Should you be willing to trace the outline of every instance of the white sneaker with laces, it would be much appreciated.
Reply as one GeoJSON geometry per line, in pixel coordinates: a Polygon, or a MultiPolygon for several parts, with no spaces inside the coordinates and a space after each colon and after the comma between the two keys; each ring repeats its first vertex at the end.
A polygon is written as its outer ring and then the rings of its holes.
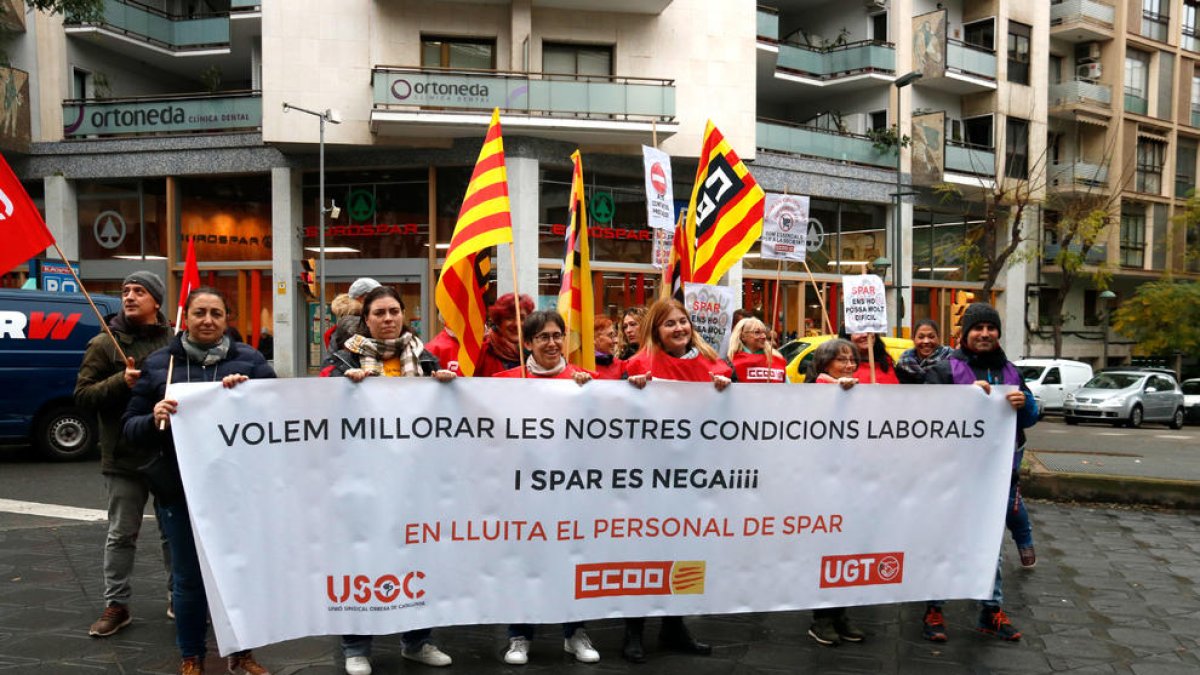
{"type": "Polygon", "coordinates": [[[589,637],[584,629],[578,627],[570,637],[564,640],[564,651],[573,654],[577,661],[585,663],[594,663],[599,661],[600,656],[591,643],[589,637]]]}
{"type": "Polygon", "coordinates": [[[512,637],[509,642],[509,646],[504,656],[504,661],[509,664],[514,665],[525,665],[528,661],[528,654],[530,646],[530,641],[523,637],[512,637]]]}
{"type": "Polygon", "coordinates": [[[345,671],[347,675],[371,675],[372,669],[368,656],[352,656],[345,659],[345,671]]]}
{"type": "Polygon", "coordinates": [[[418,662],[429,666],[438,667],[442,667],[451,665],[452,661],[451,657],[443,652],[437,647],[431,643],[426,643],[416,650],[403,649],[401,653],[404,658],[418,662]]]}

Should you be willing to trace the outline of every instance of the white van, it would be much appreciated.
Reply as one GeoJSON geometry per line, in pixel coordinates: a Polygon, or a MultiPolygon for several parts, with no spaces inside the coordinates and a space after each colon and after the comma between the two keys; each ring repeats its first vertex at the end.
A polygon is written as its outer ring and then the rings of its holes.
{"type": "Polygon", "coordinates": [[[1087,364],[1073,360],[1057,359],[1041,359],[1033,358],[1014,362],[1030,390],[1040,401],[1045,410],[1062,410],[1065,396],[1075,391],[1092,378],[1094,370],[1087,364]]]}

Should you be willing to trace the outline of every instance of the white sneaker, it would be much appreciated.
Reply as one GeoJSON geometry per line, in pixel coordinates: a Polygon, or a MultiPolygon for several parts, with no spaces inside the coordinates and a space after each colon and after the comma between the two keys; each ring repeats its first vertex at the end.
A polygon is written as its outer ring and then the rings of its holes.
{"type": "Polygon", "coordinates": [[[372,669],[368,656],[352,656],[345,659],[345,671],[347,675],[371,675],[372,669]]]}
{"type": "Polygon", "coordinates": [[[525,665],[528,661],[528,654],[530,646],[530,641],[523,637],[510,638],[508,649],[504,656],[504,661],[509,664],[514,665],[525,665]]]}
{"type": "Polygon", "coordinates": [[[428,666],[439,667],[447,666],[451,665],[452,661],[451,657],[443,652],[437,647],[431,643],[426,642],[417,650],[404,649],[401,653],[404,658],[418,662],[428,666]]]}
{"type": "Polygon", "coordinates": [[[600,656],[591,643],[586,631],[581,628],[577,628],[574,632],[571,637],[564,639],[564,651],[573,654],[577,661],[585,663],[594,663],[599,661],[600,656]]]}

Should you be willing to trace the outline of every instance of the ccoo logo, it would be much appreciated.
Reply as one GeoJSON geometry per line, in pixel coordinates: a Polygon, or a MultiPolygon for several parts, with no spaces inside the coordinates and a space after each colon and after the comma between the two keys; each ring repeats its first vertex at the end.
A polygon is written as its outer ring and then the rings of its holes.
{"type": "Polygon", "coordinates": [[[373,579],[366,575],[341,575],[340,582],[332,575],[327,576],[327,596],[332,603],[343,604],[352,599],[357,604],[365,604],[375,600],[381,603],[389,604],[395,602],[401,595],[410,600],[420,599],[426,594],[418,582],[427,576],[421,571],[411,571],[401,577],[393,574],[385,574],[373,579]]]}
{"type": "Polygon", "coordinates": [[[704,594],[706,567],[705,561],[624,561],[575,565],[575,599],[618,596],[704,594]]]}
{"type": "Polygon", "coordinates": [[[886,552],[822,557],[820,569],[820,588],[850,587],[867,585],[902,584],[904,552],[886,552]]]}

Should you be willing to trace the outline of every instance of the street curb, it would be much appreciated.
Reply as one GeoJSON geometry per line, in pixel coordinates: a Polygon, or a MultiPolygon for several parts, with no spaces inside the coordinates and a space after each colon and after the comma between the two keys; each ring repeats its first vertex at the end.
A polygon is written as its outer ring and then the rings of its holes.
{"type": "Polygon", "coordinates": [[[1123,476],[1073,473],[1053,471],[1047,468],[1031,453],[1027,453],[1022,473],[1021,492],[1023,496],[1060,501],[1077,501],[1159,506],[1182,509],[1200,509],[1200,482],[1123,476]]]}

